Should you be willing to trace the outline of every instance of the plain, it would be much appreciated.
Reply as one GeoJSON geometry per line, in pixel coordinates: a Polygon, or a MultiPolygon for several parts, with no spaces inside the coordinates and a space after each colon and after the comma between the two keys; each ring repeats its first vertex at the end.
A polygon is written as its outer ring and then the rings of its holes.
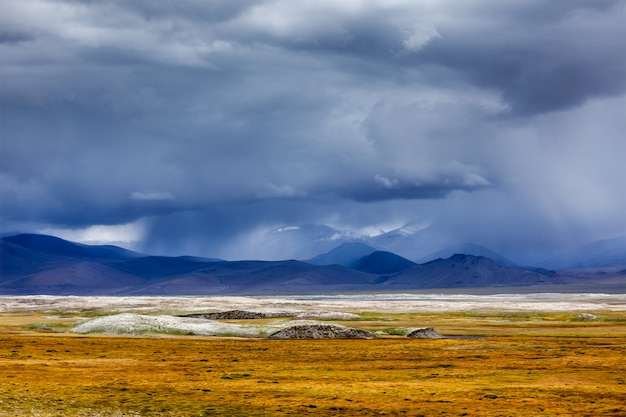
{"type": "Polygon", "coordinates": [[[626,386],[626,311],[589,311],[596,319],[578,321],[576,312],[500,311],[486,309],[468,312],[358,312],[360,318],[339,323],[380,333],[376,340],[276,340],[152,334],[126,337],[103,335],[72,335],[65,331],[82,319],[112,313],[108,311],[6,311],[0,314],[0,416],[283,416],[287,415],[510,416],[626,416],[623,400],[626,386]],[[411,340],[400,336],[405,328],[432,326],[445,335],[458,337],[435,340],[411,340]]]}

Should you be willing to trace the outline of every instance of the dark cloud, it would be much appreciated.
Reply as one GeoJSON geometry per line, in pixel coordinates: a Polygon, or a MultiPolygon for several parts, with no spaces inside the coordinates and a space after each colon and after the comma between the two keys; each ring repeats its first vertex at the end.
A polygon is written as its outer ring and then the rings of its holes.
{"type": "MultiPolygon", "coordinates": [[[[143,19],[148,20],[160,19],[163,20],[174,20],[180,18],[187,20],[197,20],[203,23],[215,23],[232,19],[259,2],[248,0],[217,1],[213,0],[162,0],[157,3],[149,0],[138,0],[131,2],[127,2],[123,0],[113,0],[107,2],[107,7],[113,7],[135,14],[143,19]]],[[[92,7],[102,6],[101,2],[97,0],[62,0],[63,3],[82,5],[88,5],[92,7]]]]}
{"type": "Polygon", "coordinates": [[[17,44],[29,41],[34,39],[34,36],[20,31],[14,31],[6,29],[0,29],[0,44],[17,44]]]}
{"type": "Polygon", "coordinates": [[[478,175],[451,171],[451,172],[432,175],[429,179],[408,181],[404,179],[385,177],[377,174],[371,181],[348,188],[339,190],[339,195],[362,202],[402,199],[437,199],[446,197],[453,192],[464,191],[470,192],[491,185],[487,179],[478,175]]]}
{"type": "MultiPolygon", "coordinates": [[[[152,249],[198,246],[197,254],[233,253],[251,232],[287,223],[327,223],[357,229],[427,218],[438,233],[519,250],[537,244],[531,233],[571,236],[570,230],[579,230],[580,240],[603,237],[609,231],[626,232],[620,213],[626,208],[619,178],[626,176],[621,161],[626,61],[623,51],[625,3],[619,0],[554,2],[529,1],[512,4],[491,0],[482,0],[460,5],[455,2],[364,2],[220,1],[48,1],[0,2],[0,42],[1,76],[0,212],[7,229],[78,228],[143,221],[152,249]],[[513,228],[506,220],[509,212],[520,218],[513,228]]],[[[543,237],[554,249],[568,239],[543,237]]]]}
{"type": "Polygon", "coordinates": [[[595,4],[591,2],[573,2],[556,6],[541,18],[543,9],[541,5],[530,3],[531,7],[525,10],[512,10],[508,14],[500,13],[501,23],[478,31],[472,36],[459,33],[451,34],[451,42],[435,44],[431,51],[435,60],[441,60],[444,64],[460,68],[470,80],[481,86],[501,90],[504,98],[511,105],[513,113],[524,114],[536,114],[578,106],[593,97],[622,94],[626,86],[626,55],[619,52],[619,39],[626,36],[626,30],[620,22],[624,16],[624,3],[620,1],[608,1],[595,4]],[[520,20],[520,14],[529,18],[520,20]]]}

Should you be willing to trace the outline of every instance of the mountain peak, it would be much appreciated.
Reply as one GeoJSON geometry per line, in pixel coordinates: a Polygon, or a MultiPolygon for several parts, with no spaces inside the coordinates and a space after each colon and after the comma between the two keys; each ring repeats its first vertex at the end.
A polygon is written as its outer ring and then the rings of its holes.
{"type": "Polygon", "coordinates": [[[487,257],[464,254],[454,254],[445,260],[440,258],[401,271],[390,278],[384,283],[391,288],[415,287],[426,288],[453,288],[476,287],[519,286],[549,284],[563,284],[559,279],[539,274],[533,271],[510,268],[499,264],[487,257]]]}
{"type": "Polygon", "coordinates": [[[446,259],[456,254],[463,254],[488,258],[501,265],[509,267],[515,267],[518,265],[509,259],[498,253],[484,246],[472,243],[466,243],[459,243],[441,250],[419,259],[418,263],[425,263],[439,258],[442,259],[446,259]]]}
{"type": "Polygon", "coordinates": [[[349,267],[357,260],[362,257],[377,251],[377,249],[359,241],[354,241],[350,242],[346,242],[341,244],[330,251],[315,257],[306,262],[316,265],[329,265],[336,264],[349,267]]]}
{"type": "Polygon", "coordinates": [[[375,274],[389,274],[396,273],[400,271],[417,265],[417,264],[409,260],[391,252],[383,251],[376,251],[362,257],[353,263],[351,267],[360,271],[375,274]]]}

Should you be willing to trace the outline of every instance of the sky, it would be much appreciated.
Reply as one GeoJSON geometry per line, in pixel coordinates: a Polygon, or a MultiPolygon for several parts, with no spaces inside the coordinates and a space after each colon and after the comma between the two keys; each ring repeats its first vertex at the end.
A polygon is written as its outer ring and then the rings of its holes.
{"type": "Polygon", "coordinates": [[[254,247],[241,244],[279,226],[320,223],[358,234],[373,234],[408,225],[419,225],[444,242],[476,242],[520,261],[533,261],[592,241],[626,235],[626,1],[620,0],[472,0],[331,0],[132,0],[0,0],[0,233],[46,233],[89,243],[112,243],[157,254],[189,254],[233,259],[254,258],[254,247]]]}

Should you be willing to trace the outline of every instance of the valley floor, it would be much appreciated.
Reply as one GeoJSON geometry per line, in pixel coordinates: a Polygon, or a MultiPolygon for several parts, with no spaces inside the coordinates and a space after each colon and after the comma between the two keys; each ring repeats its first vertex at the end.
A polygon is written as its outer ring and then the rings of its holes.
{"type": "Polygon", "coordinates": [[[0,296],[0,312],[13,311],[90,311],[96,310],[117,311],[204,311],[208,310],[249,309],[258,311],[287,310],[327,310],[355,312],[360,311],[394,312],[473,311],[489,309],[501,311],[573,311],[596,310],[626,311],[626,288],[622,293],[610,294],[589,293],[473,294],[443,293],[408,293],[321,295],[305,295],[241,297],[232,296],[188,297],[169,297],[81,296],[49,296],[45,295],[27,296],[0,296]]]}
{"type": "MultiPolygon", "coordinates": [[[[521,299],[503,295],[495,298],[424,296],[419,300],[406,296],[365,296],[351,302],[337,297],[274,300],[249,298],[208,299],[126,298],[1,297],[0,306],[0,416],[56,416],[125,416],[348,416],[385,415],[410,416],[626,416],[623,401],[626,390],[626,313],[622,296],[582,295],[564,297],[554,294],[521,299]],[[242,308],[303,309],[358,312],[359,319],[332,321],[353,327],[385,333],[374,340],[280,340],[178,336],[155,334],[138,336],[76,335],[65,332],[83,319],[111,314],[111,310],[155,313],[242,308]],[[392,329],[432,326],[444,335],[465,337],[427,340],[397,337],[392,329]],[[593,314],[594,319],[576,319],[580,313],[593,314]]],[[[264,320],[238,321],[257,324],[264,320]]]]}

